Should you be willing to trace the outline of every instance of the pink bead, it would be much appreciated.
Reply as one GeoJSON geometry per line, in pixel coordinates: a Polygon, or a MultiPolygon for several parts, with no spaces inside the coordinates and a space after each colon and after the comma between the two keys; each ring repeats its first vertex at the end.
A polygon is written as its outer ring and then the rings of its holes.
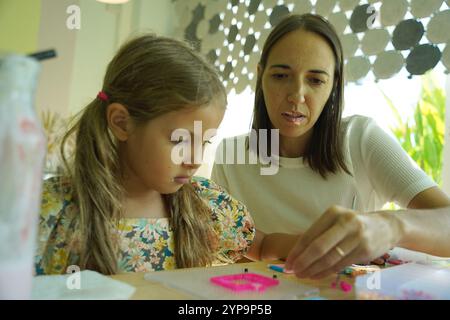
{"type": "Polygon", "coordinates": [[[352,290],[352,285],[344,281],[341,281],[340,284],[341,289],[345,292],[348,292],[352,290]]]}

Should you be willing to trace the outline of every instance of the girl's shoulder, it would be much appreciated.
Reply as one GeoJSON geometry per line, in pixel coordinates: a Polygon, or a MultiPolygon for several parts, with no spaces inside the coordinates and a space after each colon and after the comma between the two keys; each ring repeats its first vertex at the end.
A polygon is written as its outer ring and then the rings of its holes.
{"type": "Polygon", "coordinates": [[[202,198],[206,198],[209,200],[231,198],[231,197],[225,189],[213,181],[207,178],[196,176],[195,175],[191,181],[192,185],[197,194],[202,198]]]}
{"type": "Polygon", "coordinates": [[[218,188],[219,186],[211,180],[207,178],[198,176],[193,176],[191,182],[192,186],[197,190],[201,190],[207,188],[218,188]]]}
{"type": "Polygon", "coordinates": [[[245,205],[233,197],[222,187],[209,179],[201,177],[195,177],[191,182],[196,192],[208,205],[211,211],[214,223],[215,232],[219,235],[220,243],[219,247],[221,248],[219,256],[224,257],[225,260],[218,259],[222,262],[238,261],[248,250],[254,238],[256,230],[253,220],[245,205]]]}
{"type": "Polygon", "coordinates": [[[234,212],[246,212],[247,210],[244,204],[239,201],[231,196],[224,188],[213,181],[209,179],[202,177],[194,177],[191,182],[192,185],[197,194],[205,201],[207,202],[211,209],[215,210],[216,209],[222,210],[226,209],[226,211],[230,210],[234,212]]]}

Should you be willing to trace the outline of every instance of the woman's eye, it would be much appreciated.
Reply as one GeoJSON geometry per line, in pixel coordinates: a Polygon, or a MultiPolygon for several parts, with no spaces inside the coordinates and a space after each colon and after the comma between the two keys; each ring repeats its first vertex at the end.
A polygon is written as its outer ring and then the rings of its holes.
{"type": "Polygon", "coordinates": [[[272,74],[272,77],[275,79],[283,79],[288,77],[288,75],[286,74],[272,74]]]}
{"type": "Polygon", "coordinates": [[[317,78],[311,78],[310,81],[311,83],[316,85],[320,85],[325,83],[326,82],[322,80],[317,78]]]}

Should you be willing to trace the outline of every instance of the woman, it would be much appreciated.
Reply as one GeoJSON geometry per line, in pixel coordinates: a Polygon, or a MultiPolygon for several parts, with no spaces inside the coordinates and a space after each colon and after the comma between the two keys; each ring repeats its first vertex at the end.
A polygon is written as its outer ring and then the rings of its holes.
{"type": "MultiPolygon", "coordinates": [[[[343,103],[343,60],[342,47],[334,28],[319,15],[289,15],[275,27],[266,40],[258,66],[253,125],[260,144],[272,145],[274,136],[269,129],[279,129],[279,148],[271,151],[280,167],[275,175],[260,175],[260,165],[232,165],[215,163],[211,178],[225,187],[235,197],[247,205],[259,229],[268,232],[304,233],[288,257],[286,267],[301,277],[320,277],[325,276],[349,264],[373,259],[396,245],[437,255],[450,255],[450,210],[416,211],[409,215],[402,211],[396,213],[379,211],[386,202],[395,201],[404,208],[425,209],[450,206],[450,200],[425,173],[414,164],[398,143],[377,126],[373,120],[360,116],[341,119],[343,103]],[[262,134],[261,128],[268,130],[267,135],[262,134]]],[[[230,153],[231,139],[219,145],[218,154],[230,153]]],[[[246,136],[236,137],[238,143],[247,142],[247,156],[255,152],[246,136]]]]}

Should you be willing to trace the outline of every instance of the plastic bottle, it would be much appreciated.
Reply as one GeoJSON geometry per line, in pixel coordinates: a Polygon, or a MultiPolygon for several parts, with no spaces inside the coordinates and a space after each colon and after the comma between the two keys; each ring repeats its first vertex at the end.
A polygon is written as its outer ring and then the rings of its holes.
{"type": "Polygon", "coordinates": [[[34,98],[38,75],[40,70],[40,63],[34,58],[17,55],[7,55],[0,58],[0,228],[0,299],[27,299],[31,297],[32,281],[34,266],[34,257],[36,246],[36,236],[41,197],[43,167],[46,149],[46,139],[39,120],[34,108],[34,98]]]}

